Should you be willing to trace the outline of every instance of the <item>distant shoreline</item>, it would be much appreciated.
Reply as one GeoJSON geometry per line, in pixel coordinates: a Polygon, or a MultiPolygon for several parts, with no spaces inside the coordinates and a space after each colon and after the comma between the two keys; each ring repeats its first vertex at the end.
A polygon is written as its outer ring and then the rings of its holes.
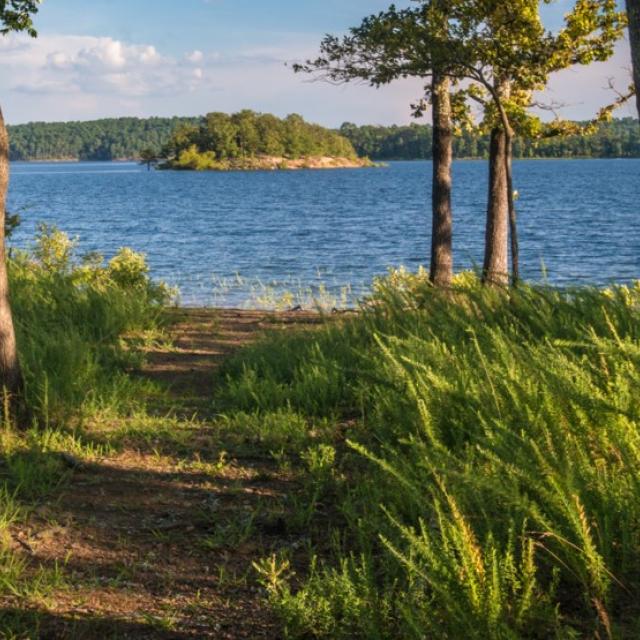
{"type": "Polygon", "coordinates": [[[373,167],[377,165],[367,158],[323,156],[305,156],[293,159],[280,156],[256,156],[254,157],[240,158],[229,160],[214,161],[210,166],[198,167],[182,166],[172,161],[158,164],[158,170],[198,171],[203,172],[252,171],[282,171],[303,170],[352,169],[373,167]]]}
{"type": "MultiPolygon", "coordinates": [[[[265,166],[257,167],[234,167],[226,169],[217,169],[217,171],[242,170],[246,171],[259,170],[288,170],[311,169],[362,168],[380,166],[390,162],[431,162],[432,158],[378,158],[362,159],[355,161],[350,161],[354,164],[342,164],[338,166],[304,166],[304,159],[289,161],[298,166],[282,167],[265,166]]],[[[129,163],[144,164],[135,158],[120,158],[107,160],[95,159],[63,158],[46,158],[42,159],[11,160],[11,164],[85,164],[92,163],[115,164],[125,164],[129,163]]],[[[522,158],[514,158],[514,162],[527,161],[557,161],[562,160],[571,161],[578,160],[585,161],[604,160],[608,161],[615,160],[639,160],[640,157],[619,156],[611,157],[576,156],[551,157],[541,156],[522,158]]],[[[482,157],[455,157],[454,161],[486,161],[489,159],[482,157]]],[[[168,166],[165,170],[186,171],[183,169],[174,169],[168,166]]]]}

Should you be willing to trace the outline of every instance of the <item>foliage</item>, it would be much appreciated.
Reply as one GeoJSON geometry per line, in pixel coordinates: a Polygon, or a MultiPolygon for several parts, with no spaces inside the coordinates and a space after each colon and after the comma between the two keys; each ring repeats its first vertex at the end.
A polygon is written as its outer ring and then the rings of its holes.
{"type": "Polygon", "coordinates": [[[194,143],[187,148],[181,150],[178,155],[172,163],[172,168],[177,169],[196,170],[200,171],[213,169],[217,166],[215,152],[200,152],[194,143]]]}
{"type": "Polygon", "coordinates": [[[77,241],[56,228],[42,224],[34,246],[30,252],[13,250],[9,265],[12,299],[18,342],[30,405],[46,423],[75,415],[83,408],[98,407],[119,409],[136,404],[136,386],[123,372],[123,366],[131,362],[131,356],[124,347],[122,336],[128,332],[152,328],[156,324],[159,309],[170,300],[171,292],[165,285],[152,282],[143,256],[123,247],[107,264],[96,254],[77,256],[77,241]]]}
{"type": "Polygon", "coordinates": [[[293,114],[282,120],[270,114],[259,114],[247,109],[232,115],[217,112],[207,114],[202,120],[199,127],[189,125],[178,128],[164,149],[164,156],[168,158],[170,168],[195,169],[232,168],[238,164],[251,164],[252,159],[267,156],[294,159],[316,156],[355,158],[356,154],[350,142],[336,132],[305,122],[300,115],[293,114]]]}
{"type": "MultiPolygon", "coordinates": [[[[183,119],[156,119],[147,120],[127,119],[78,123],[52,124],[36,123],[8,127],[11,138],[11,159],[18,160],[61,159],[106,160],[138,157],[145,145],[157,150],[167,145],[177,126],[183,131],[177,139],[184,152],[192,153],[186,143],[196,119],[186,119],[191,127],[182,128],[183,119]]],[[[640,157],[640,132],[636,119],[624,118],[601,124],[592,133],[549,137],[543,135],[535,139],[520,137],[514,140],[514,158],[603,157],[640,157]]],[[[432,157],[430,125],[392,126],[388,127],[345,123],[339,130],[340,135],[351,143],[359,156],[383,160],[401,160],[428,159],[432,157]]],[[[488,136],[479,131],[464,129],[454,140],[454,153],[459,158],[483,158],[488,156],[488,136]]],[[[265,151],[269,156],[282,157],[285,153],[285,144],[278,135],[274,123],[276,117],[264,114],[258,123],[265,151]]],[[[572,123],[574,129],[582,130],[587,126],[587,122],[572,123]]]]}
{"type": "Polygon", "coordinates": [[[149,148],[144,148],[139,154],[139,159],[141,164],[146,165],[150,169],[152,165],[158,164],[159,157],[157,152],[153,149],[149,148]]]}
{"type": "Polygon", "coordinates": [[[306,580],[292,579],[282,561],[256,563],[270,598],[293,638],[503,638],[634,637],[640,624],[637,600],[640,547],[640,488],[635,478],[639,460],[640,390],[640,286],[565,290],[526,287],[510,292],[481,288],[473,275],[458,276],[452,291],[442,293],[429,286],[427,274],[396,273],[379,281],[360,315],[307,333],[275,337],[240,354],[225,369],[226,386],[217,396],[218,406],[272,416],[274,411],[294,411],[311,421],[328,415],[339,427],[333,438],[327,433],[300,459],[302,497],[322,512],[307,527],[320,549],[332,540],[330,557],[321,562],[312,558],[306,580]],[[318,487],[319,477],[332,479],[324,498],[305,487],[318,487]],[[334,505],[327,523],[327,504],[334,505]]]}
{"type": "MultiPolygon", "coordinates": [[[[534,139],[520,136],[514,140],[514,158],[640,158],[640,130],[637,119],[624,118],[601,124],[589,135],[544,136],[534,139]]],[[[340,130],[341,134],[350,140],[359,155],[378,160],[422,160],[432,158],[432,125],[393,126],[389,127],[364,125],[359,127],[350,123],[344,123],[340,130]]],[[[489,153],[489,136],[477,130],[463,130],[454,140],[454,155],[459,158],[487,158],[489,153]]],[[[588,126],[587,122],[574,123],[577,130],[588,126]]]]}
{"type": "Polygon", "coordinates": [[[40,122],[21,125],[7,126],[11,141],[10,160],[17,161],[58,159],[99,161],[125,159],[137,159],[142,149],[161,149],[167,142],[177,127],[181,125],[198,123],[198,118],[151,118],[147,119],[131,118],[105,119],[93,121],[60,123],[46,123],[40,122]]]}
{"type": "Polygon", "coordinates": [[[41,0],[0,0],[0,34],[5,35],[13,31],[17,32],[26,31],[30,36],[35,37],[37,33],[33,25],[32,19],[32,15],[38,12],[38,8],[41,0]]]}
{"type": "Polygon", "coordinates": [[[393,4],[386,10],[367,17],[341,37],[326,35],[320,46],[320,54],[317,58],[294,66],[295,71],[309,73],[336,83],[362,81],[378,88],[402,78],[415,77],[426,81],[423,95],[414,108],[415,116],[423,115],[427,103],[433,103],[432,79],[447,76],[454,84],[452,99],[453,117],[460,127],[472,126],[468,102],[480,103],[482,110],[482,123],[485,128],[502,127],[510,140],[514,130],[531,137],[539,134],[540,120],[529,113],[533,92],[544,89],[550,74],[576,65],[609,59],[625,25],[625,16],[617,11],[616,0],[577,0],[565,17],[563,27],[556,33],[546,30],[541,20],[539,0],[514,0],[508,4],[500,0],[415,0],[413,6],[399,9],[393,4]]]}

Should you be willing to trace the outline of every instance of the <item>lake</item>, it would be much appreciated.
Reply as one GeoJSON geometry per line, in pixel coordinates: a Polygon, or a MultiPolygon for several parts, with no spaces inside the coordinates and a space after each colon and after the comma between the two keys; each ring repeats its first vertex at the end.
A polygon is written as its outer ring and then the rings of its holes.
{"type": "MultiPolygon", "coordinates": [[[[99,251],[108,257],[125,245],[146,253],[153,275],[181,288],[181,304],[230,306],[270,304],[283,290],[351,300],[391,266],[405,265],[412,270],[428,262],[430,235],[430,162],[395,162],[384,168],[322,171],[201,173],[150,171],[131,163],[97,163],[13,164],[8,210],[21,215],[22,223],[10,241],[13,246],[27,247],[33,240],[38,221],[54,224],[80,240],[80,251],[99,251]]],[[[561,284],[626,282],[640,277],[640,160],[532,160],[514,162],[515,186],[518,190],[522,272],[526,279],[561,284]]],[[[482,264],[488,169],[485,161],[458,161],[454,167],[455,258],[457,271],[482,264]]]]}

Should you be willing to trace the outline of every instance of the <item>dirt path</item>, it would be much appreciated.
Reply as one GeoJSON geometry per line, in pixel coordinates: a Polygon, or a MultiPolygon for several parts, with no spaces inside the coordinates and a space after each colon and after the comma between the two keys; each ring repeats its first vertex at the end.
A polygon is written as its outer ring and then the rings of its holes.
{"type": "Polygon", "coordinates": [[[267,521],[261,522],[259,513],[287,493],[287,480],[278,475],[272,459],[234,459],[232,451],[226,457],[216,431],[207,414],[215,370],[224,358],[255,338],[265,329],[318,323],[317,315],[302,313],[279,314],[235,311],[182,310],[174,312],[173,348],[150,351],[143,375],[169,386],[172,397],[186,404],[187,410],[200,410],[200,417],[187,423],[168,424],[157,433],[141,427],[141,438],[134,423],[118,451],[77,468],[58,501],[35,509],[27,523],[14,532],[14,541],[30,556],[31,564],[58,567],[63,580],[59,588],[37,605],[27,605],[17,597],[1,607],[4,617],[13,615],[39,625],[38,634],[25,637],[79,639],[133,638],[278,639],[278,627],[255,582],[251,561],[268,554],[271,550],[298,543],[267,521]]]}
{"type": "Polygon", "coordinates": [[[323,321],[317,313],[303,311],[291,312],[273,312],[220,309],[213,312],[207,309],[176,309],[169,312],[172,323],[172,348],[165,350],[156,349],[148,353],[147,363],[143,371],[144,375],[167,386],[176,400],[183,404],[191,402],[202,411],[202,402],[208,402],[212,393],[214,373],[222,361],[243,346],[253,341],[262,333],[275,329],[285,329],[292,326],[311,326],[323,321]]]}

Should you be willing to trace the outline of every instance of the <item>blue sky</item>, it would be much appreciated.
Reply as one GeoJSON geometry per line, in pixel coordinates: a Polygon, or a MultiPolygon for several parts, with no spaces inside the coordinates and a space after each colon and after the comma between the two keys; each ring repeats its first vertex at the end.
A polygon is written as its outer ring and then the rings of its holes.
{"type": "MultiPolygon", "coordinates": [[[[324,33],[341,33],[368,14],[388,7],[387,0],[45,0],[36,21],[41,36],[35,42],[18,35],[0,40],[0,95],[7,120],[12,123],[34,120],[83,120],[106,116],[195,115],[213,110],[234,111],[245,107],[284,115],[294,111],[325,125],[336,126],[347,120],[359,123],[405,123],[411,120],[409,104],[421,95],[420,81],[401,81],[379,91],[363,86],[336,87],[294,75],[284,63],[313,56],[324,33]]],[[[566,73],[552,81],[548,99],[565,104],[564,116],[586,118],[611,97],[605,89],[608,77],[614,77],[621,88],[628,84],[628,48],[625,41],[610,62],[566,73]]],[[[571,0],[559,0],[545,13],[549,27],[557,26],[571,0]]],[[[633,114],[630,106],[621,115],[633,114]]]]}

